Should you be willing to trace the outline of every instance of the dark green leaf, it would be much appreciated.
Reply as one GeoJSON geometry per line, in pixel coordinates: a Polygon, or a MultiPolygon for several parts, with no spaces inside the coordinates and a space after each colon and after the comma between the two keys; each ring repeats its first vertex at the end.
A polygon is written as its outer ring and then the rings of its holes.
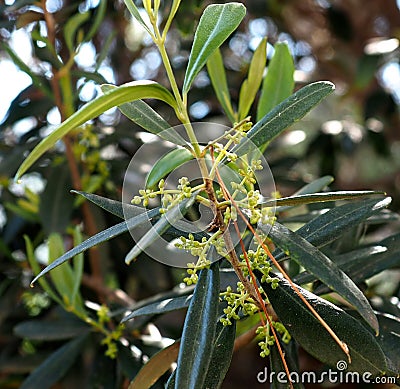
{"type": "Polygon", "coordinates": [[[75,361],[80,355],[86,339],[88,335],[83,335],[67,343],[52,354],[38,367],[34,370],[28,378],[24,381],[20,387],[20,389],[29,389],[38,388],[45,389],[50,388],[62,378],[70,368],[75,361]]]}
{"type": "Polygon", "coordinates": [[[83,41],[87,42],[91,40],[98,30],[105,16],[107,8],[107,0],[100,0],[99,4],[96,11],[95,16],[91,19],[90,28],[88,32],[85,36],[83,41]]]}
{"type": "Polygon", "coordinates": [[[177,365],[175,384],[175,389],[185,388],[204,387],[204,383],[206,379],[212,354],[213,354],[216,326],[218,318],[219,292],[219,262],[214,262],[209,269],[202,269],[185,319],[177,365]]]}
{"type": "MultiPolygon", "coordinates": [[[[394,235],[379,242],[379,246],[375,246],[354,251],[339,256],[334,260],[355,282],[359,283],[383,271],[400,265],[400,235],[394,235]]],[[[328,290],[323,286],[315,288],[315,293],[326,293],[328,290]]]]}
{"type": "Polygon", "coordinates": [[[219,388],[222,384],[230,365],[233,352],[236,328],[236,321],[233,321],[232,325],[224,326],[219,321],[217,325],[213,349],[206,377],[204,383],[204,388],[219,388]]]}
{"type": "MultiPolygon", "coordinates": [[[[324,98],[334,91],[334,86],[331,82],[322,81],[307,85],[286,99],[267,114],[259,121],[257,122],[247,134],[247,139],[250,139],[253,144],[260,149],[264,149],[266,145],[288,127],[298,121],[324,98]]],[[[243,141],[237,146],[231,150],[239,155],[244,155],[250,151],[251,147],[248,142],[243,141]]]]}
{"type": "MultiPolygon", "coordinates": [[[[286,280],[281,279],[276,289],[271,288],[271,283],[262,283],[262,287],[266,291],[269,300],[279,318],[298,343],[309,353],[322,362],[334,368],[339,361],[347,362],[347,358],[339,346],[301,300],[295,291],[286,280]]],[[[384,354],[379,344],[378,338],[366,327],[357,320],[338,307],[298,286],[297,287],[301,293],[337,335],[341,341],[345,342],[349,349],[352,363],[348,365],[347,371],[368,372],[375,376],[387,371],[384,354]]],[[[261,280],[261,274],[256,269],[255,274],[261,280]]]]}
{"type": "MultiPolygon", "coordinates": [[[[139,208],[129,204],[124,204],[121,202],[107,198],[94,194],[75,190],[71,190],[72,193],[76,193],[84,197],[88,200],[112,214],[124,220],[124,207],[128,207],[132,210],[130,211],[134,213],[134,209],[139,208]]],[[[142,208],[142,212],[144,211],[142,208]]]]}
{"type": "MultiPolygon", "coordinates": [[[[138,207],[134,205],[128,204],[124,204],[121,202],[109,199],[104,197],[89,193],[77,191],[71,191],[71,192],[80,194],[90,201],[104,209],[109,212],[123,219],[125,218],[124,212],[129,216],[145,212],[145,208],[138,207]]],[[[176,221],[175,226],[171,226],[164,234],[174,238],[182,236],[188,237],[188,234],[187,230],[188,226],[186,223],[181,225],[182,221],[176,221]],[[183,229],[179,229],[180,226],[183,229]]],[[[192,234],[196,240],[200,240],[204,237],[208,237],[207,232],[197,232],[192,234]]],[[[154,217],[153,222],[157,219],[154,217]]],[[[117,233],[119,230],[117,228],[117,233]]]]}
{"type": "Polygon", "coordinates": [[[294,195],[287,197],[270,200],[261,201],[259,204],[263,206],[272,206],[276,205],[279,206],[283,205],[288,206],[293,206],[323,202],[337,201],[344,200],[348,200],[360,197],[363,197],[375,195],[383,195],[385,192],[369,191],[337,191],[335,192],[326,192],[306,194],[294,195]]]}
{"type": "Polygon", "coordinates": [[[269,65],[267,73],[264,80],[258,105],[257,114],[257,122],[277,105],[293,93],[294,83],[294,63],[287,44],[279,41],[274,47],[275,50],[269,65]]]}
{"type": "Polygon", "coordinates": [[[228,3],[226,4],[213,4],[208,6],[204,11],[200,19],[199,24],[196,30],[183,85],[183,93],[186,94],[189,90],[192,83],[197,75],[206,63],[211,54],[221,45],[238,26],[244,17],[246,12],[244,5],[239,3],[228,3]]]}
{"type": "MultiPolygon", "coordinates": [[[[375,245],[370,247],[364,247],[359,249],[353,250],[347,253],[337,256],[331,258],[340,268],[354,280],[353,276],[349,270],[355,263],[357,267],[363,266],[371,261],[374,262],[376,256],[383,252],[387,251],[386,247],[379,245],[380,246],[375,245]]],[[[317,280],[315,276],[307,272],[302,272],[293,278],[294,282],[302,284],[313,282],[317,280]]]]}
{"type": "Polygon", "coordinates": [[[70,217],[73,210],[74,199],[69,192],[69,188],[71,187],[70,172],[67,165],[63,164],[58,166],[53,167],[47,181],[45,189],[40,196],[39,213],[44,230],[48,234],[55,232],[64,233],[70,221],[70,217]]]}
{"type": "Polygon", "coordinates": [[[182,148],[178,148],[171,151],[166,154],[155,163],[153,167],[150,171],[146,178],[146,182],[145,186],[149,189],[156,189],[158,184],[161,179],[166,177],[169,173],[173,171],[180,166],[194,158],[192,153],[186,149],[182,148]]]}
{"type": "Polygon", "coordinates": [[[295,232],[314,245],[318,247],[329,243],[336,239],[350,228],[354,227],[367,218],[390,204],[392,198],[386,198],[382,199],[369,199],[354,203],[345,204],[334,208],[314,219],[295,232]]]}
{"type": "MultiPolygon", "coordinates": [[[[113,238],[145,222],[158,215],[159,215],[159,209],[158,208],[145,212],[143,212],[132,218],[111,227],[89,238],[85,241],[62,255],[40,272],[34,279],[31,284],[33,284],[41,277],[53,269],[62,264],[71,258],[88,249],[98,244],[113,238]]],[[[136,208],[143,209],[138,207],[136,208]]]]}
{"type": "Polygon", "coordinates": [[[349,277],[333,262],[325,255],[309,242],[298,234],[293,232],[279,223],[275,222],[269,232],[272,241],[294,260],[332,289],[333,289],[354,306],[360,313],[366,322],[378,333],[379,329],[377,320],[369,303],[365,296],[349,277]]]}
{"type": "Polygon", "coordinates": [[[90,327],[82,321],[74,320],[66,320],[64,318],[61,320],[34,320],[22,322],[18,324],[14,327],[14,333],[21,338],[40,341],[46,341],[63,340],[73,338],[88,332],[90,331],[90,327]]]}
{"type": "MultiPolygon", "coordinates": [[[[394,316],[389,314],[377,313],[377,315],[380,327],[380,341],[383,351],[385,355],[388,366],[392,373],[399,375],[400,373],[400,352],[399,354],[400,346],[400,318],[394,316]]],[[[398,381],[398,385],[400,384],[399,377],[397,375],[398,381]]]]}
{"type": "Polygon", "coordinates": [[[133,310],[130,314],[123,318],[122,322],[125,322],[139,316],[146,315],[157,315],[176,310],[182,309],[188,307],[192,298],[192,294],[188,296],[183,296],[171,298],[164,300],[156,302],[150,304],[137,309],[133,310]]]}

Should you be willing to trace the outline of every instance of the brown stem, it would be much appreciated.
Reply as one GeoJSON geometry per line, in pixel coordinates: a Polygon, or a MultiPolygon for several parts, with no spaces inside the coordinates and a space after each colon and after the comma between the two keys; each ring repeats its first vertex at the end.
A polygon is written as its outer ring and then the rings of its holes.
{"type": "Polygon", "coordinates": [[[131,307],[134,305],[135,301],[128,296],[125,292],[120,289],[115,290],[107,287],[103,284],[97,283],[95,279],[87,274],[83,274],[82,279],[82,284],[89,288],[93,290],[98,294],[106,297],[108,301],[113,301],[127,307],[131,307]]]}

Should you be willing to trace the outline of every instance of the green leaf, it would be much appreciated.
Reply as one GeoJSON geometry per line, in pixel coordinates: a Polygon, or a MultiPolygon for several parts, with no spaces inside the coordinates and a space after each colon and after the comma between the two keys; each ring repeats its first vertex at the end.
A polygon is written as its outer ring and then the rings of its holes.
{"type": "Polygon", "coordinates": [[[219,262],[214,262],[209,269],[205,269],[201,270],[197,284],[185,320],[177,364],[175,383],[175,388],[192,388],[196,387],[203,388],[207,375],[212,354],[214,353],[216,325],[218,318],[219,294],[220,285],[219,282],[219,262]]]}
{"type": "Polygon", "coordinates": [[[334,192],[326,192],[306,194],[294,195],[288,197],[278,198],[277,199],[261,201],[259,204],[265,206],[271,206],[275,205],[280,206],[295,206],[315,203],[324,202],[338,201],[343,200],[350,200],[356,198],[369,196],[376,195],[384,195],[384,192],[374,191],[336,191],[334,192]]]}
{"type": "MultiPolygon", "coordinates": [[[[155,134],[166,140],[178,145],[185,147],[188,147],[186,141],[179,135],[175,129],[170,126],[168,122],[163,119],[154,109],[145,102],[141,100],[138,100],[123,104],[118,107],[122,114],[124,115],[135,123],[151,133],[155,134]]],[[[118,87],[113,85],[106,84],[101,86],[103,93],[105,93],[118,87]]]]}
{"type": "Polygon", "coordinates": [[[73,53],[75,50],[75,43],[76,45],[75,39],[77,31],[83,23],[84,23],[88,20],[90,16],[90,12],[85,12],[83,13],[79,12],[69,17],[63,29],[64,37],[66,45],[70,53],[73,53]]]}
{"type": "MultiPolygon", "coordinates": [[[[134,228],[156,216],[159,215],[159,207],[146,212],[143,212],[132,218],[104,230],[84,241],[84,242],[73,248],[66,253],[60,256],[53,262],[44,269],[35,277],[31,283],[32,285],[41,277],[73,257],[83,252],[96,245],[109,240],[133,228],[134,228]]],[[[142,208],[136,207],[138,208],[142,210],[142,208]]]]}
{"type": "Polygon", "coordinates": [[[219,388],[222,384],[230,365],[233,352],[235,337],[236,325],[236,321],[232,321],[232,325],[225,326],[220,322],[217,323],[215,338],[210,363],[204,383],[204,388],[219,388]]]}
{"type": "Polygon", "coordinates": [[[178,341],[167,347],[162,350],[153,356],[143,367],[136,376],[127,389],[138,389],[149,388],[153,386],[162,375],[170,369],[172,364],[176,361],[179,351],[180,342],[178,341]]]}
{"type": "MultiPolygon", "coordinates": [[[[291,125],[298,121],[323,99],[334,91],[334,84],[326,81],[321,81],[310,84],[302,88],[286,99],[264,116],[261,120],[257,122],[247,134],[247,138],[251,140],[254,145],[263,150],[270,141],[291,125]]],[[[247,153],[251,150],[251,145],[245,141],[244,140],[231,150],[239,155],[243,155],[247,153]]]]}
{"type": "Polygon", "coordinates": [[[229,92],[225,70],[221,53],[219,49],[217,48],[207,61],[207,70],[215,93],[218,100],[227,116],[232,124],[238,121],[237,116],[232,107],[230,94],[229,92]]]}
{"type": "Polygon", "coordinates": [[[21,322],[15,326],[13,330],[15,335],[25,339],[37,341],[49,341],[64,340],[76,337],[90,331],[90,326],[79,320],[62,318],[57,320],[33,320],[21,322]]]}
{"type": "Polygon", "coordinates": [[[39,214],[43,228],[46,234],[54,232],[64,233],[70,222],[70,217],[72,213],[74,200],[67,189],[71,187],[70,171],[65,163],[61,165],[52,167],[45,189],[40,195],[39,214]]]}
{"type": "Polygon", "coordinates": [[[131,14],[142,26],[150,35],[152,35],[151,31],[147,25],[144,21],[140,14],[140,13],[133,0],[124,0],[124,2],[131,14]]]}
{"type": "MultiPolygon", "coordinates": [[[[385,270],[396,267],[400,265],[400,235],[391,236],[379,242],[379,245],[377,245],[356,250],[350,252],[339,256],[334,259],[338,266],[344,270],[355,282],[359,283],[385,270]]],[[[322,285],[315,289],[315,293],[327,293],[326,287],[322,285]]],[[[310,279],[310,275],[299,275],[300,280],[306,279],[306,280],[310,279]]]]}
{"type": "Polygon", "coordinates": [[[47,358],[40,366],[35,369],[21,385],[19,389],[30,389],[34,388],[49,389],[62,378],[71,367],[81,353],[86,339],[88,335],[84,335],[72,340],[61,347],[47,358]]]}
{"type": "Polygon", "coordinates": [[[34,85],[38,87],[51,101],[54,101],[54,96],[49,87],[46,78],[38,75],[33,71],[31,67],[26,64],[25,63],[10,46],[2,42],[1,41],[0,47],[5,50],[12,60],[16,66],[17,66],[24,72],[30,76],[34,85]]]}
{"type": "Polygon", "coordinates": [[[195,34],[183,85],[183,93],[187,94],[196,76],[206,63],[211,54],[221,45],[238,26],[244,17],[246,12],[244,5],[239,3],[229,3],[225,4],[216,4],[210,5],[206,8],[201,17],[195,34]]]}
{"type": "Polygon", "coordinates": [[[75,193],[80,195],[110,213],[124,220],[124,207],[129,207],[134,213],[134,209],[139,208],[130,204],[123,204],[122,202],[103,197],[98,195],[81,191],[71,190],[71,193],[75,193]]]}
{"type": "Polygon", "coordinates": [[[84,41],[86,42],[90,41],[94,36],[98,30],[105,16],[107,8],[107,0],[100,0],[97,10],[94,17],[92,18],[90,26],[90,29],[86,35],[85,34],[84,41]]]}
{"type": "Polygon", "coordinates": [[[103,95],[88,103],[62,123],[57,129],[39,143],[20,166],[16,174],[16,180],[36,161],[59,140],[72,130],[103,113],[109,109],[131,101],[146,98],[153,98],[161,100],[176,108],[176,101],[170,92],[159,84],[149,81],[137,81],[128,83],[107,92],[103,95]]]}
{"type": "MultiPolygon", "coordinates": [[[[250,108],[253,103],[262,81],[265,67],[266,63],[266,39],[264,38],[260,43],[255,52],[251,61],[248,74],[248,78],[244,81],[241,87],[239,95],[239,107],[238,109],[239,121],[244,119],[249,112],[250,108]]],[[[293,91],[291,90],[288,96],[293,91]]]]}
{"type": "MultiPolygon", "coordinates": [[[[24,235],[25,244],[26,246],[27,258],[34,275],[38,275],[40,272],[40,267],[34,255],[34,251],[32,243],[28,236],[24,235]]],[[[56,302],[62,307],[63,303],[57,294],[53,290],[45,278],[39,279],[39,283],[43,290],[56,302]]]]}
{"type": "MultiPolygon", "coordinates": [[[[266,291],[269,300],[279,318],[297,342],[310,354],[322,362],[334,368],[339,361],[347,361],[347,357],[321,324],[309,310],[286,280],[281,278],[277,288],[273,289],[270,283],[262,283],[262,287],[266,291]]],[[[345,342],[349,349],[352,362],[348,364],[347,371],[368,372],[375,376],[384,373],[387,369],[384,354],[379,344],[378,338],[358,320],[354,318],[338,307],[298,286],[300,292],[332,329],[341,341],[345,342]]],[[[259,280],[262,276],[260,271],[253,271],[259,280]]]]}
{"type": "Polygon", "coordinates": [[[170,209],[164,214],[161,217],[150,230],[147,231],[139,241],[130,251],[125,257],[125,261],[128,265],[133,260],[143,251],[153,243],[170,228],[170,226],[177,222],[178,220],[182,219],[184,215],[187,211],[193,204],[197,195],[198,191],[192,194],[190,198],[186,198],[177,205],[170,209]]]}
{"type": "MultiPolygon", "coordinates": [[[[79,292],[81,284],[84,267],[84,258],[82,253],[75,255],[73,262],[74,283],[72,291],[72,301],[74,301],[79,292]]],[[[76,226],[73,232],[74,247],[78,246],[82,243],[83,237],[82,239],[82,234],[79,226],[76,226]]]]}
{"type": "Polygon", "coordinates": [[[296,233],[315,246],[319,247],[327,244],[338,238],[339,236],[375,213],[388,206],[391,201],[391,197],[381,199],[370,199],[354,203],[345,204],[334,208],[314,219],[300,228],[296,233]]]}
{"type": "MultiPolygon", "coordinates": [[[[360,248],[331,258],[337,265],[357,283],[357,279],[350,269],[354,267],[360,268],[360,266],[364,267],[368,262],[368,266],[372,262],[379,261],[380,259],[379,253],[387,253],[387,247],[380,245],[375,245],[373,246],[360,248]]],[[[305,271],[293,277],[293,281],[299,284],[311,283],[317,280],[315,276],[305,271]]],[[[320,294],[314,290],[313,293],[320,294]]]]}
{"type": "Polygon", "coordinates": [[[377,319],[367,299],[354,283],[336,264],[309,242],[298,234],[275,222],[269,232],[269,235],[273,242],[278,246],[294,260],[332,289],[338,293],[356,308],[366,322],[378,333],[379,329],[377,319]]]}
{"type": "MultiPolygon", "coordinates": [[[[312,194],[318,192],[319,192],[324,189],[334,181],[334,177],[328,175],[319,178],[305,185],[293,194],[293,196],[308,194],[312,194]]],[[[292,208],[291,206],[281,206],[275,209],[276,212],[279,212],[292,208]]]]}
{"type": "Polygon", "coordinates": [[[287,44],[278,42],[274,47],[275,50],[269,65],[263,84],[257,110],[257,121],[266,115],[273,108],[293,93],[294,83],[294,63],[287,44]]]}
{"type": "MultiPolygon", "coordinates": [[[[68,263],[64,263],[63,265],[54,270],[51,274],[52,280],[57,291],[62,298],[64,305],[74,307],[77,311],[84,312],[83,303],[80,295],[76,290],[74,277],[74,273],[71,267],[68,263]]],[[[49,267],[55,259],[63,255],[64,251],[64,244],[61,235],[56,233],[51,233],[48,239],[48,245],[49,267]]]]}
{"type": "Polygon", "coordinates": [[[192,294],[188,296],[183,296],[171,298],[164,300],[155,302],[134,310],[128,315],[124,317],[121,322],[125,322],[139,316],[148,315],[157,315],[162,314],[176,310],[182,309],[188,307],[192,298],[192,294]]]}
{"type": "Polygon", "coordinates": [[[380,340],[382,348],[386,357],[387,364],[391,371],[393,373],[397,375],[397,385],[399,385],[400,373],[400,352],[399,354],[400,346],[400,320],[399,318],[389,314],[377,313],[377,315],[380,327],[380,340]]]}
{"type": "MultiPolygon", "coordinates": [[[[139,207],[129,204],[124,204],[121,202],[113,200],[100,196],[94,194],[88,193],[72,190],[71,192],[80,194],[90,201],[99,206],[105,210],[117,216],[122,219],[125,219],[124,211],[128,216],[135,215],[145,212],[145,208],[139,207]]],[[[183,236],[187,237],[188,235],[187,229],[188,225],[181,221],[176,221],[175,226],[171,226],[164,234],[172,237],[176,237],[183,236]]],[[[197,232],[192,234],[196,240],[200,240],[204,237],[208,237],[207,232],[197,232]]],[[[155,216],[153,220],[157,220],[155,216]]],[[[120,230],[114,231],[116,232],[120,230]]]]}
{"type": "Polygon", "coordinates": [[[308,194],[318,192],[324,189],[334,181],[333,177],[329,175],[327,175],[319,178],[305,185],[293,194],[297,195],[308,194]]]}
{"type": "Polygon", "coordinates": [[[146,178],[146,182],[145,187],[149,189],[156,189],[158,184],[161,179],[165,177],[171,172],[185,163],[193,159],[194,157],[192,153],[186,149],[178,148],[171,151],[166,154],[155,163],[153,167],[148,174],[146,178]]]}

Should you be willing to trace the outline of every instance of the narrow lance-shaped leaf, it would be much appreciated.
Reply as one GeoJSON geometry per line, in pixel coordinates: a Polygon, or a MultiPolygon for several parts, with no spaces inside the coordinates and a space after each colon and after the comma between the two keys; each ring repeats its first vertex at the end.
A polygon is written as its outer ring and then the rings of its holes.
{"type": "Polygon", "coordinates": [[[83,346],[88,335],[83,335],[70,341],[61,347],[47,358],[44,362],[35,369],[21,385],[19,389],[44,388],[50,388],[62,378],[71,367],[81,353],[83,346]]]}
{"type": "MultiPolygon", "coordinates": [[[[332,176],[327,175],[319,178],[305,185],[293,194],[293,196],[308,194],[319,192],[324,189],[335,180],[332,176]]],[[[291,206],[281,206],[275,210],[280,212],[291,208],[291,206]]]]}
{"type": "Polygon", "coordinates": [[[263,200],[259,202],[260,205],[265,206],[292,206],[308,204],[323,202],[327,202],[345,200],[349,200],[368,196],[379,195],[384,195],[384,192],[376,191],[336,191],[334,192],[326,192],[306,194],[295,195],[287,197],[270,200],[263,200]]]}
{"type": "MultiPolygon", "coordinates": [[[[33,245],[28,236],[24,235],[24,238],[26,246],[27,258],[30,266],[34,274],[36,275],[40,273],[40,267],[34,255],[33,245]]],[[[43,289],[55,302],[61,306],[63,305],[63,303],[59,296],[54,292],[52,288],[45,278],[39,280],[40,285],[43,289]]]]}
{"type": "Polygon", "coordinates": [[[78,12],[69,18],[65,24],[63,31],[66,45],[70,53],[74,53],[76,43],[75,38],[78,30],[81,25],[87,21],[90,15],[88,11],[83,13],[78,12]]]}
{"type": "MultiPolygon", "coordinates": [[[[72,270],[69,264],[64,264],[51,274],[51,277],[57,291],[64,301],[72,305],[71,296],[73,294],[74,284],[74,279],[72,270]]],[[[64,251],[64,247],[63,240],[61,235],[57,233],[53,233],[49,235],[47,244],[48,250],[48,255],[49,263],[53,262],[56,258],[62,255],[64,251]]]]}
{"type": "Polygon", "coordinates": [[[57,129],[48,136],[42,140],[28,156],[19,168],[16,174],[16,179],[26,172],[29,167],[35,162],[60,139],[65,136],[68,132],[103,113],[109,109],[131,101],[146,98],[153,98],[161,100],[176,108],[176,101],[170,92],[159,84],[151,81],[138,81],[125,84],[115,89],[109,91],[103,95],[88,103],[62,123],[57,129]]]}
{"type": "MultiPolygon", "coordinates": [[[[84,267],[84,257],[82,253],[80,253],[74,256],[73,262],[74,282],[72,294],[72,300],[73,302],[78,295],[81,283],[84,267]]],[[[82,234],[79,226],[76,226],[73,233],[74,243],[74,247],[79,246],[82,242],[82,234]]]]}
{"type": "Polygon", "coordinates": [[[178,358],[175,381],[175,389],[185,388],[204,387],[204,383],[206,379],[212,353],[213,353],[216,325],[218,318],[219,292],[220,287],[219,280],[219,262],[214,262],[209,269],[205,269],[201,270],[197,284],[185,320],[181,341],[181,345],[178,358]]]}
{"type": "MultiPolygon", "coordinates": [[[[130,226],[130,219],[135,216],[146,211],[146,209],[132,204],[127,204],[90,193],[83,192],[72,190],[71,192],[80,194],[90,201],[107,211],[122,219],[126,219],[126,215],[129,215],[129,218],[127,222],[130,226]]],[[[179,220],[175,222],[174,226],[170,226],[166,233],[173,237],[188,236],[188,231],[190,231],[190,223],[183,220],[179,220]]],[[[208,237],[207,232],[198,232],[192,233],[196,240],[200,240],[204,237],[208,237]]],[[[124,229],[121,233],[126,231],[124,229]]],[[[129,229],[134,227],[128,227],[129,229]]]]}
{"type": "Polygon", "coordinates": [[[351,203],[336,207],[321,215],[300,228],[300,229],[295,232],[306,239],[315,246],[319,246],[327,244],[331,242],[350,228],[358,224],[370,216],[378,212],[389,205],[391,201],[390,197],[382,199],[370,199],[358,202],[359,203],[351,203]]]}
{"type": "Polygon", "coordinates": [[[220,322],[217,323],[216,331],[213,349],[205,381],[204,387],[209,388],[215,387],[219,388],[222,384],[230,365],[234,347],[236,328],[236,322],[235,319],[231,325],[225,326],[220,322]]]}
{"type": "Polygon", "coordinates": [[[132,16],[136,19],[147,32],[151,35],[152,35],[151,31],[147,25],[144,21],[140,14],[140,13],[133,0],[124,0],[124,2],[132,16]]]}
{"type": "Polygon", "coordinates": [[[216,49],[212,55],[209,58],[207,62],[207,70],[215,93],[218,100],[227,116],[232,124],[237,121],[237,115],[234,111],[232,107],[230,94],[229,92],[225,70],[221,53],[219,49],[216,49]]]}
{"type": "Polygon", "coordinates": [[[239,95],[239,106],[238,110],[239,118],[237,119],[241,120],[245,118],[249,112],[250,108],[253,103],[262,81],[264,69],[266,64],[266,39],[264,38],[260,43],[255,52],[251,61],[248,74],[248,78],[244,81],[241,87],[239,95]]]}
{"type": "Polygon", "coordinates": [[[192,193],[191,197],[187,198],[183,200],[176,206],[169,210],[164,214],[162,216],[151,229],[149,229],[125,257],[125,262],[128,264],[134,259],[143,251],[159,238],[163,234],[172,226],[179,220],[183,218],[184,215],[194,202],[198,192],[192,193]]]}
{"type": "MultiPolygon", "coordinates": [[[[306,306],[286,280],[280,279],[277,289],[272,288],[271,283],[261,283],[263,288],[278,317],[298,343],[309,353],[322,362],[334,368],[339,361],[346,362],[347,358],[341,349],[306,306]]],[[[298,286],[297,287],[301,293],[336,334],[349,348],[351,360],[347,367],[347,371],[368,372],[374,376],[384,373],[387,369],[385,357],[379,344],[379,339],[365,326],[358,320],[354,318],[338,307],[298,286]]],[[[256,269],[254,273],[260,281],[262,274],[256,269]]]]}
{"type": "Polygon", "coordinates": [[[171,298],[164,300],[155,302],[139,308],[134,310],[128,315],[123,318],[122,323],[132,319],[139,316],[148,315],[158,315],[188,307],[192,298],[192,294],[188,296],[182,296],[171,298]]]}
{"type": "Polygon", "coordinates": [[[269,235],[273,242],[294,260],[319,279],[328,286],[333,289],[343,297],[356,308],[368,325],[378,334],[379,328],[377,319],[366,297],[354,283],[340,268],[318,249],[299,235],[276,222],[269,231],[269,235]]]}
{"type": "Polygon", "coordinates": [[[229,3],[225,4],[216,4],[210,5],[206,8],[201,17],[195,34],[183,85],[183,93],[186,94],[189,90],[192,83],[199,72],[205,65],[209,57],[229,36],[238,26],[244,17],[246,12],[244,5],[239,3],[229,3]]]}
{"type": "Polygon", "coordinates": [[[18,323],[13,329],[14,334],[24,339],[27,339],[35,341],[56,341],[74,338],[89,332],[92,328],[90,326],[81,320],[73,318],[67,318],[63,317],[58,319],[42,320],[31,320],[18,323]]]}
{"type": "MultiPolygon", "coordinates": [[[[266,147],[268,143],[272,140],[288,127],[298,121],[323,99],[334,91],[334,84],[326,81],[321,81],[310,84],[297,91],[273,109],[254,125],[251,130],[247,133],[247,138],[251,140],[253,144],[262,150],[266,147]]],[[[239,155],[243,155],[250,151],[251,147],[248,142],[243,141],[231,150],[239,155]]]]}
{"type": "Polygon", "coordinates": [[[147,212],[144,212],[132,218],[111,227],[89,238],[85,241],[62,255],[44,269],[35,277],[31,283],[32,285],[41,277],[73,257],[90,248],[96,245],[113,238],[145,222],[147,222],[153,217],[159,214],[159,209],[155,208],[147,212]]]}
{"type": "MultiPolygon", "coordinates": [[[[168,122],[164,120],[160,114],[155,111],[152,107],[142,100],[135,100],[118,106],[119,110],[129,119],[151,133],[155,134],[172,143],[182,146],[186,146],[187,142],[179,135],[175,129],[170,126],[168,122]]],[[[119,87],[108,84],[101,85],[101,90],[105,93],[119,87]]]]}
{"type": "Polygon", "coordinates": [[[269,65],[263,84],[257,110],[257,120],[259,120],[269,112],[270,110],[292,94],[294,86],[294,63],[287,44],[278,42],[274,48],[275,50],[269,65]]]}

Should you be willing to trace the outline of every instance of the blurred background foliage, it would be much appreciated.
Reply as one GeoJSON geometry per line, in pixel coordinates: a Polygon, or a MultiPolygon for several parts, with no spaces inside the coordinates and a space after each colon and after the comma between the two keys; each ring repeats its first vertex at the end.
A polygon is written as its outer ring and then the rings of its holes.
{"type": "MultiPolygon", "coordinates": [[[[143,142],[151,141],[148,135],[114,109],[87,124],[84,131],[77,131],[43,158],[22,179],[22,184],[13,183],[13,175],[28,152],[65,117],[98,94],[101,83],[121,84],[131,80],[152,79],[166,85],[159,54],[143,30],[130,16],[122,1],[26,0],[5,0],[0,6],[0,199],[0,387],[17,387],[29,372],[62,344],[61,338],[52,342],[26,338],[14,329],[17,324],[32,319],[71,318],[60,310],[39,287],[29,288],[32,273],[28,265],[24,237],[28,236],[33,243],[37,260],[46,262],[48,254],[45,242],[52,231],[63,235],[66,250],[73,246],[72,229],[79,224],[87,236],[117,222],[113,216],[70,195],[69,189],[83,190],[119,200],[125,170],[131,158],[143,142]]],[[[336,84],[337,92],[271,145],[267,156],[280,192],[286,196],[316,177],[332,174],[335,178],[331,188],[345,190],[371,189],[384,190],[394,199],[391,209],[398,212],[400,205],[400,124],[399,115],[400,93],[400,4],[394,0],[378,1],[350,0],[250,0],[246,5],[248,12],[246,19],[222,49],[232,99],[237,102],[239,86],[245,77],[252,54],[263,37],[268,37],[267,54],[271,59],[275,42],[286,41],[294,58],[296,88],[315,80],[330,80],[336,84]]],[[[183,279],[183,270],[170,268],[144,257],[128,269],[122,261],[132,244],[130,235],[124,235],[91,251],[85,264],[81,293],[85,300],[118,308],[171,289],[183,279]]],[[[167,47],[178,80],[183,80],[195,24],[208,1],[184,0],[167,41],[167,47]]],[[[190,111],[193,121],[208,121],[228,124],[213,93],[207,73],[204,69],[197,78],[190,96],[190,111]]],[[[256,382],[256,374],[264,365],[256,347],[248,346],[235,355],[226,383],[228,388],[240,388],[256,382]]],[[[83,362],[64,378],[64,388],[79,382],[94,383],[93,371],[116,362],[109,360],[93,345],[82,357],[83,362]]],[[[160,348],[164,338],[177,338],[184,315],[176,314],[164,316],[146,331],[161,342],[146,349],[149,356],[160,348]]],[[[394,281],[381,292],[400,298],[399,273],[392,270],[394,281]]],[[[151,104],[167,120],[174,126],[173,113],[157,101],[151,104]]],[[[160,13],[169,6],[171,1],[163,1],[160,13]]],[[[304,368],[314,361],[303,357],[304,368]]],[[[390,231],[378,230],[384,238],[390,231]]],[[[137,342],[143,344],[143,338],[138,333],[137,342]]]]}

